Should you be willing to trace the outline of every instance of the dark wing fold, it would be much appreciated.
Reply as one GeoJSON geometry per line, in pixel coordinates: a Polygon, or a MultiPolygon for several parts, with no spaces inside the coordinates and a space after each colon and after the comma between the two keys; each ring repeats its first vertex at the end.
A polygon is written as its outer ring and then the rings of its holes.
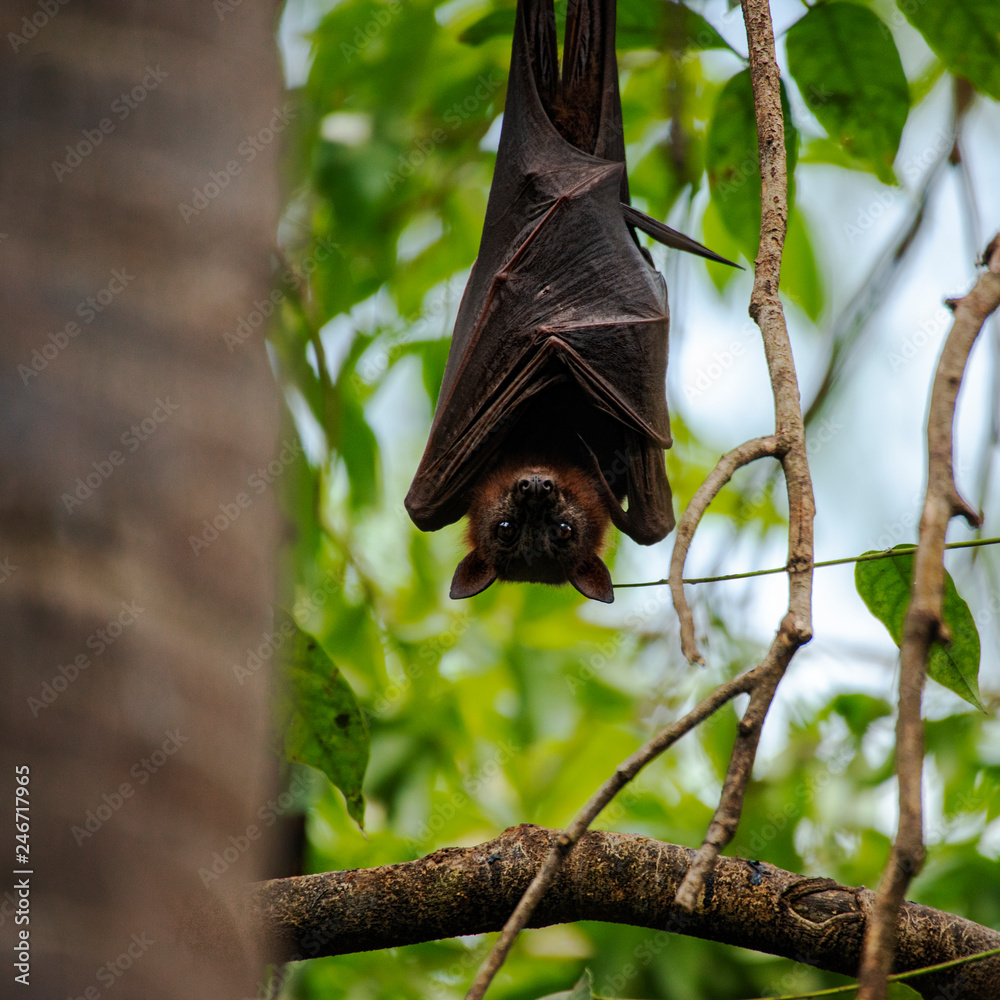
{"type": "Polygon", "coordinates": [[[496,451],[514,420],[538,392],[556,382],[572,379],[631,434],[630,462],[639,462],[630,477],[629,508],[641,533],[656,520],[651,508],[670,500],[661,451],[671,443],[664,391],[669,321],[664,280],[643,258],[620,205],[627,193],[614,41],[614,3],[607,0],[575,0],[570,9],[563,92],[558,100],[585,101],[584,80],[599,67],[600,112],[595,141],[597,156],[575,147],[558,132],[546,109],[554,107],[554,35],[551,0],[529,4],[519,0],[505,113],[480,250],[461,304],[430,437],[405,503],[416,525],[432,531],[466,514],[468,488],[496,451]]]}

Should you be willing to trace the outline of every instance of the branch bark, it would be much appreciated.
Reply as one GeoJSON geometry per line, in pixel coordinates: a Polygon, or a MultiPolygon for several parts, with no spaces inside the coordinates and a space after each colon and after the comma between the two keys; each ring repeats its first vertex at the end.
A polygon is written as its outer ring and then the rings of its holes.
{"type": "MultiPolygon", "coordinates": [[[[561,867],[532,916],[531,927],[580,920],[615,922],[709,939],[790,958],[849,976],[857,970],[865,924],[873,909],[875,894],[867,889],[842,886],[829,879],[804,878],[765,863],[722,857],[708,881],[705,901],[697,914],[686,913],[671,902],[694,856],[693,850],[635,835],[590,830],[585,834],[561,867]]],[[[505,831],[500,837],[475,847],[442,849],[413,862],[362,870],[326,873],[258,883],[248,901],[250,916],[271,944],[270,960],[277,962],[387,948],[447,937],[494,931],[504,922],[551,851],[556,849],[563,832],[525,824],[505,831]]],[[[1000,947],[1000,932],[926,906],[905,902],[898,919],[899,949],[896,966],[905,971],[1000,947]]],[[[1000,975],[1000,955],[907,981],[922,997],[962,996],[964,1000],[994,1000],[1000,975]]]]}
{"type": "Polygon", "coordinates": [[[860,977],[859,1000],[884,1000],[887,990],[886,978],[893,963],[897,923],[895,917],[911,879],[921,870],[925,855],[922,833],[921,781],[924,746],[920,704],[931,642],[948,640],[941,616],[944,584],[943,555],[947,526],[952,516],[963,516],[972,526],[978,526],[982,519],[960,496],[953,475],[953,423],[958,394],[969,354],[987,317],[1000,306],[1000,234],[996,235],[984,254],[987,268],[968,295],[951,303],[956,319],[944,345],[933,384],[927,427],[928,450],[928,482],[915,560],[910,604],[904,619],[900,661],[900,688],[897,730],[897,762],[900,812],[897,836],[882,878],[873,922],[867,935],[860,977]]]}
{"type": "MultiPolygon", "coordinates": [[[[775,435],[765,440],[783,465],[789,508],[789,543],[788,547],[789,607],[762,665],[758,668],[749,706],[741,722],[719,804],[702,844],[677,894],[677,904],[694,913],[719,855],[735,834],[763,723],[779,683],[795,651],[812,637],[811,610],[814,502],[796,372],[778,290],[783,249],[787,228],[787,170],[779,74],[775,58],[773,30],[768,0],[743,0],[756,117],[761,183],[761,229],[749,314],[760,326],[775,404],[775,435]]],[[[690,539],[678,536],[677,546],[684,546],[670,567],[676,604],[683,569],[683,557],[690,539]]]]}

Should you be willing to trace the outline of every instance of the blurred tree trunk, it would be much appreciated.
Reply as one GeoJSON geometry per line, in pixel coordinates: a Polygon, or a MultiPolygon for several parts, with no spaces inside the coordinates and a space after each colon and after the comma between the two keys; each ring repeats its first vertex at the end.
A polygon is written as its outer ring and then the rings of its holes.
{"type": "Polygon", "coordinates": [[[4,660],[0,754],[3,992],[7,996],[16,931],[30,933],[30,997],[64,997],[221,998],[256,994],[261,969],[234,902],[242,884],[270,874],[271,845],[257,812],[274,795],[276,776],[269,734],[269,679],[262,673],[239,683],[233,672],[268,629],[280,522],[272,484],[251,490],[247,480],[273,456],[278,432],[277,396],[259,331],[235,352],[222,339],[266,294],[279,201],[276,160],[287,122],[273,36],[277,2],[6,0],[0,13],[0,353],[0,612],[4,660]],[[28,864],[16,862],[13,817],[16,765],[30,767],[28,864]],[[30,885],[30,924],[14,924],[20,878],[30,885]],[[211,926],[191,929],[189,915],[208,906],[211,926]]]}

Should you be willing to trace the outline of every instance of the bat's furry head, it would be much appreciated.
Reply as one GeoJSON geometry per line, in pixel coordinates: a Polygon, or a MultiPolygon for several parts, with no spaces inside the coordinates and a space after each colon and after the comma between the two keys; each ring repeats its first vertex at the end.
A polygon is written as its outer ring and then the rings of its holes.
{"type": "Polygon", "coordinates": [[[592,479],[576,465],[540,461],[506,463],[485,474],[472,492],[467,538],[472,551],[459,563],[451,585],[451,598],[470,598],[497,580],[560,584],[569,582],[588,598],[612,603],[613,595],[610,573],[599,555],[610,516],[592,479]]]}

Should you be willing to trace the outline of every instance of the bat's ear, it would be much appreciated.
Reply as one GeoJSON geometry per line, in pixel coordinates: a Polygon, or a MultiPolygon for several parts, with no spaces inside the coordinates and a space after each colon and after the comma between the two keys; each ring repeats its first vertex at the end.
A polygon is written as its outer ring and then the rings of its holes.
{"type": "Polygon", "coordinates": [[[588,598],[606,603],[613,603],[614,597],[610,574],[606,566],[598,556],[594,555],[585,560],[569,573],[569,580],[577,590],[588,598]]]}
{"type": "Polygon", "coordinates": [[[469,598],[487,589],[497,578],[495,570],[479,555],[477,551],[473,550],[460,562],[453,577],[450,590],[450,598],[455,599],[469,598]]]}

